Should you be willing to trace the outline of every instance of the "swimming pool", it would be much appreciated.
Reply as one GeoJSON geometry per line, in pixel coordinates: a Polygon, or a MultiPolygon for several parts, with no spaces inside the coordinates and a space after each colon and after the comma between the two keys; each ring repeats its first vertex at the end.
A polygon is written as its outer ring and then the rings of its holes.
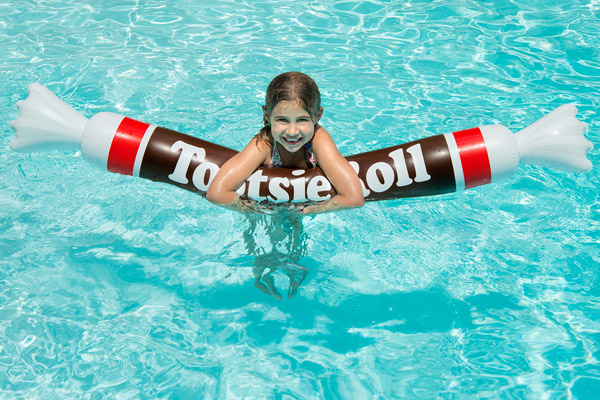
{"type": "Polygon", "coordinates": [[[589,124],[588,138],[597,146],[588,157],[598,165],[600,5],[597,1],[470,2],[321,1],[317,2],[151,2],[110,0],[102,2],[5,2],[0,9],[0,40],[3,48],[0,108],[5,124],[1,134],[0,247],[0,398],[427,398],[592,398],[600,389],[600,255],[599,175],[596,168],[582,176],[523,165],[512,180],[444,196],[370,203],[361,209],[305,218],[301,223],[280,217],[251,219],[214,207],[198,196],[169,186],[92,169],[75,151],[23,154],[10,151],[8,122],[16,117],[15,101],[25,98],[27,84],[40,81],[88,117],[100,111],[113,111],[238,149],[259,129],[264,91],[271,77],[285,70],[303,70],[319,83],[325,109],[323,122],[344,154],[368,151],[424,137],[497,122],[516,131],[569,101],[578,105],[578,117],[589,124]],[[270,272],[282,301],[254,286],[255,276],[270,272]],[[298,293],[287,300],[290,279],[298,293]]]}

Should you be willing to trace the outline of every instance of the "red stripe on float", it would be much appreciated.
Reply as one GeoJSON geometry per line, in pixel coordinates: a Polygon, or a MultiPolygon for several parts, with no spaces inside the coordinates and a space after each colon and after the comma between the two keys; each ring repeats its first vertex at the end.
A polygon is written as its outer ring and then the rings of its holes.
{"type": "Polygon", "coordinates": [[[491,169],[487,151],[482,134],[479,128],[473,128],[467,130],[459,131],[453,133],[458,148],[462,166],[465,184],[465,189],[489,183],[491,182],[491,169]]]}
{"type": "Polygon", "coordinates": [[[119,173],[126,175],[132,175],[137,152],[141,141],[149,125],[149,124],[125,117],[120,124],[114,137],[110,148],[107,163],[107,168],[109,172],[119,173]]]}

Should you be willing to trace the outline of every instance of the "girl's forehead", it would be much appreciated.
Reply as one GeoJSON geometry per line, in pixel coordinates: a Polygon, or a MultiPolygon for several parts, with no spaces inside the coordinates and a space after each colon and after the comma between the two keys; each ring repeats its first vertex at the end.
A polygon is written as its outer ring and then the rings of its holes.
{"type": "Polygon", "coordinates": [[[272,110],[272,114],[286,114],[290,113],[297,114],[304,114],[309,115],[308,111],[303,108],[298,102],[294,101],[282,101],[277,104],[272,110]]]}

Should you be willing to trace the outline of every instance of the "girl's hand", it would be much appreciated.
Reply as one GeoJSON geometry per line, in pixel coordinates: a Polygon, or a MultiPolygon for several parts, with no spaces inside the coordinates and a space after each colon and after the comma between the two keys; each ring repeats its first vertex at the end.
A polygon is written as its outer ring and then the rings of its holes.
{"type": "Polygon", "coordinates": [[[337,202],[337,197],[339,196],[334,196],[334,197],[326,201],[316,204],[306,206],[302,208],[301,213],[305,215],[310,215],[328,212],[345,208],[350,208],[348,207],[341,207],[337,202]]]}

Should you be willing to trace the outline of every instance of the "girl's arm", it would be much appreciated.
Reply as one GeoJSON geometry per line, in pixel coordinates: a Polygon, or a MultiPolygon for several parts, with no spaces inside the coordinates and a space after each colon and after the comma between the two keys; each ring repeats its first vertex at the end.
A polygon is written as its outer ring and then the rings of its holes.
{"type": "Polygon", "coordinates": [[[269,153],[269,146],[260,142],[255,136],[245,148],[227,161],[222,166],[211,183],[206,194],[206,199],[211,202],[236,211],[245,212],[252,211],[250,204],[246,204],[235,192],[257,168],[265,163],[269,153]]]}
{"type": "Polygon", "coordinates": [[[337,194],[330,199],[322,203],[306,207],[302,212],[306,214],[313,214],[326,212],[348,208],[359,207],[365,203],[361,185],[357,174],[347,160],[342,156],[330,135],[323,127],[319,126],[313,138],[313,149],[318,165],[335,188],[337,194]]]}

